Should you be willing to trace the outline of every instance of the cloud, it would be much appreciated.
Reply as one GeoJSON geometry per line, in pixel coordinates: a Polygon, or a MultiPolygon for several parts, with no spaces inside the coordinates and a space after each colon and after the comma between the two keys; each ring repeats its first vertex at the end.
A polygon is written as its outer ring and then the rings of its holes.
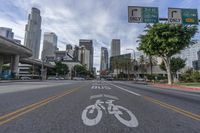
{"type": "MultiPolygon", "coordinates": [[[[47,32],[55,32],[58,37],[58,46],[61,50],[65,48],[65,43],[62,42],[70,43],[74,45],[78,45],[80,39],[93,39],[94,45],[94,66],[99,69],[100,63],[100,50],[101,46],[107,47],[110,52],[110,46],[112,38],[117,38],[121,39],[121,53],[131,53],[125,49],[130,48],[136,48],[138,44],[137,42],[139,34],[143,32],[145,24],[132,24],[128,23],[127,16],[127,6],[150,6],[159,7],[160,15],[162,17],[167,17],[167,7],[176,7],[199,8],[200,2],[193,0],[165,0],[167,1],[159,0],[142,0],[138,1],[134,0],[92,0],[83,0],[85,1],[77,0],[22,0],[4,0],[0,5],[0,27],[11,27],[15,33],[15,37],[18,39],[24,39],[25,25],[27,22],[28,15],[31,11],[31,7],[36,7],[41,10],[42,22],[42,33],[47,32]]],[[[41,40],[41,47],[42,49],[43,40],[41,40]]]]}

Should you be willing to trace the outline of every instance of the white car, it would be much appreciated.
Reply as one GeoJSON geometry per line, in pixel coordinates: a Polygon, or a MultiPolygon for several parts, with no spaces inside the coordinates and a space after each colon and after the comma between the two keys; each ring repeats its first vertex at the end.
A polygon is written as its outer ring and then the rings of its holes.
{"type": "Polygon", "coordinates": [[[59,78],[55,77],[48,77],[48,80],[59,80],[59,78]]]}
{"type": "Polygon", "coordinates": [[[80,77],[74,77],[73,80],[86,80],[84,78],[80,77]]]}
{"type": "Polygon", "coordinates": [[[22,77],[19,79],[24,80],[31,80],[31,78],[29,77],[22,77]]]}

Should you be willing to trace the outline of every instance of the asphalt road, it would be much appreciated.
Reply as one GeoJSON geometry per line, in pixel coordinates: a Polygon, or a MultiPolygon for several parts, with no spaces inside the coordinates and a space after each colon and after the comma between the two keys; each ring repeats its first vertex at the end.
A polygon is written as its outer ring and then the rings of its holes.
{"type": "Polygon", "coordinates": [[[130,82],[102,81],[46,81],[48,82],[4,83],[0,83],[0,133],[200,133],[200,93],[153,88],[149,86],[134,84],[130,82]]]}

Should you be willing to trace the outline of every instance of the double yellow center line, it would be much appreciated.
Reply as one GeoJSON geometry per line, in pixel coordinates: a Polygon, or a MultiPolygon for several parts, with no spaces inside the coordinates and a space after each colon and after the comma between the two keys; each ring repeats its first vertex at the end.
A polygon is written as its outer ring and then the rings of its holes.
{"type": "Polygon", "coordinates": [[[6,114],[2,116],[0,116],[0,125],[4,124],[12,120],[17,118],[18,117],[23,115],[36,109],[49,103],[66,95],[78,90],[80,87],[77,88],[65,91],[56,95],[52,96],[49,97],[43,100],[27,106],[21,108],[13,112],[6,114]]]}
{"type": "Polygon", "coordinates": [[[168,109],[172,110],[185,116],[191,118],[195,120],[200,121],[200,115],[196,114],[193,113],[179,108],[168,104],[152,98],[147,96],[144,96],[145,99],[161,106],[168,109]]]}

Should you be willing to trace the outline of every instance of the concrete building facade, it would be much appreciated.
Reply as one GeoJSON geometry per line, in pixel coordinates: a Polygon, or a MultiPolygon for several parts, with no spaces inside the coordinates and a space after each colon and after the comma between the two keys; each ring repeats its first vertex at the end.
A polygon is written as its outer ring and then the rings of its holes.
{"type": "Polygon", "coordinates": [[[75,45],[74,47],[73,56],[74,61],[79,61],[79,56],[78,58],[79,54],[79,47],[75,45]]]}
{"type": "Polygon", "coordinates": [[[179,57],[183,59],[186,59],[186,67],[192,68],[193,67],[193,63],[192,62],[199,59],[198,58],[197,52],[200,51],[200,42],[199,40],[196,44],[192,45],[188,48],[185,49],[180,52],[181,53],[174,56],[175,57],[179,57]]]}
{"type": "Polygon", "coordinates": [[[24,45],[30,49],[32,50],[33,56],[30,58],[38,59],[39,57],[40,46],[41,34],[41,21],[40,10],[36,8],[32,8],[31,14],[29,14],[28,19],[28,23],[25,27],[25,36],[24,45]]]}
{"type": "Polygon", "coordinates": [[[73,48],[74,47],[70,44],[67,44],[66,46],[66,50],[72,50],[73,48]]]}
{"type": "Polygon", "coordinates": [[[1,77],[6,78],[7,76],[5,75],[15,74],[13,75],[18,76],[18,68],[19,60],[22,58],[27,58],[31,56],[32,55],[31,50],[26,47],[22,45],[17,45],[14,41],[2,36],[0,36],[0,79],[1,77]],[[10,64],[9,66],[9,70],[3,70],[3,65],[5,64],[10,64]]]}
{"type": "Polygon", "coordinates": [[[18,44],[21,44],[21,40],[15,39],[14,38],[14,33],[11,28],[4,27],[0,27],[0,36],[2,36],[8,39],[13,41],[18,44]]]}
{"type": "Polygon", "coordinates": [[[101,47],[101,58],[100,71],[108,70],[108,49],[104,47],[101,47]]]}
{"type": "Polygon", "coordinates": [[[67,44],[66,46],[66,50],[71,57],[73,57],[73,52],[74,54],[73,47],[71,44],[67,44]]]}
{"type": "Polygon", "coordinates": [[[0,35],[8,39],[13,40],[14,38],[14,33],[13,33],[11,28],[4,27],[0,27],[0,35]]]}
{"type": "Polygon", "coordinates": [[[120,55],[120,47],[121,43],[120,45],[120,39],[112,39],[111,46],[111,57],[120,55]]]}
{"type": "Polygon", "coordinates": [[[79,57],[78,55],[79,59],[79,60],[82,65],[86,65],[87,70],[88,70],[92,69],[90,68],[91,64],[90,55],[91,55],[90,50],[87,49],[83,46],[82,45],[79,49],[79,57]]]}
{"type": "Polygon", "coordinates": [[[43,48],[42,55],[42,59],[45,59],[47,57],[53,57],[55,56],[55,52],[57,49],[57,35],[55,33],[51,32],[46,32],[44,33],[43,48]]]}
{"type": "Polygon", "coordinates": [[[89,52],[89,58],[86,58],[85,61],[86,62],[88,63],[89,61],[89,67],[88,65],[89,71],[92,71],[93,67],[93,54],[94,50],[93,45],[93,41],[92,40],[80,39],[79,41],[79,45],[80,47],[84,46],[86,50],[85,50],[88,54],[89,52]]]}

